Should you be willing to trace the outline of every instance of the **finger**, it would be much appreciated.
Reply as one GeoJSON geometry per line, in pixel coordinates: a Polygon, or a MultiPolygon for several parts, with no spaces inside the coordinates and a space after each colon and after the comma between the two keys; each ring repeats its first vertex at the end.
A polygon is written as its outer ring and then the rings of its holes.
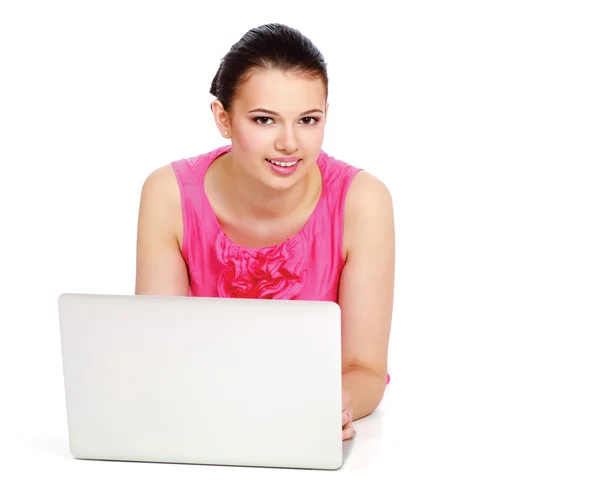
{"type": "Polygon", "coordinates": [[[342,426],[345,426],[350,420],[351,422],[351,416],[349,412],[350,411],[345,410],[342,414],[342,426]]]}
{"type": "Polygon", "coordinates": [[[342,440],[350,439],[354,436],[355,432],[354,426],[353,426],[352,422],[348,422],[342,429],[342,440]]]}

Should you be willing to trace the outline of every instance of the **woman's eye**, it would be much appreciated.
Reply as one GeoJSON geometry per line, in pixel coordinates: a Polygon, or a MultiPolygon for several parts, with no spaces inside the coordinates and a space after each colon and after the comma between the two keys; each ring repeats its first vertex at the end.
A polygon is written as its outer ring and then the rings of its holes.
{"type": "Polygon", "coordinates": [[[315,124],[319,122],[319,119],[314,117],[306,117],[301,120],[303,121],[307,121],[309,122],[304,122],[304,124],[315,124]],[[310,122],[311,120],[315,122],[310,122]]]}
{"type": "Polygon", "coordinates": [[[264,125],[268,123],[267,121],[268,121],[272,118],[266,117],[257,117],[253,119],[255,120],[254,121],[261,125],[264,125]],[[266,122],[261,122],[264,121],[266,122]]]}

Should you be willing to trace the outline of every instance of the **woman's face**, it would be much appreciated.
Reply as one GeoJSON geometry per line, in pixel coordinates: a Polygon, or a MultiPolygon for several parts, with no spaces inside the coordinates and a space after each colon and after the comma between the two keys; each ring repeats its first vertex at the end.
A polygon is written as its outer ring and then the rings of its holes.
{"type": "Polygon", "coordinates": [[[232,136],[232,151],[235,169],[245,170],[246,174],[275,189],[284,189],[290,187],[306,176],[315,164],[322,147],[327,109],[325,86],[320,78],[312,79],[306,76],[274,70],[261,70],[253,73],[248,80],[238,88],[237,95],[232,104],[229,119],[232,136]],[[267,160],[277,161],[279,165],[267,160]]]}

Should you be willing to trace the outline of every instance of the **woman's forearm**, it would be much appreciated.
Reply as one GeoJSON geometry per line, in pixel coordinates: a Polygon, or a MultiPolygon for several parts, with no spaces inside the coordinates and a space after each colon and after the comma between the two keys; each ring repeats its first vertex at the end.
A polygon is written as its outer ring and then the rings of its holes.
{"type": "Polygon", "coordinates": [[[386,385],[386,376],[382,376],[374,371],[360,367],[354,367],[345,371],[342,376],[342,389],[350,395],[352,400],[353,414],[353,421],[362,418],[370,414],[377,408],[383,397],[386,385]]]}

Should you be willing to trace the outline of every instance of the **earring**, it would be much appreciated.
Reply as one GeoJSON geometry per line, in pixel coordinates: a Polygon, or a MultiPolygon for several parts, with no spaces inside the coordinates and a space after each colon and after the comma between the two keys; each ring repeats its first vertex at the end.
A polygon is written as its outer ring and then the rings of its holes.
{"type": "Polygon", "coordinates": [[[226,137],[228,135],[228,131],[225,131],[224,134],[226,137]]]}

